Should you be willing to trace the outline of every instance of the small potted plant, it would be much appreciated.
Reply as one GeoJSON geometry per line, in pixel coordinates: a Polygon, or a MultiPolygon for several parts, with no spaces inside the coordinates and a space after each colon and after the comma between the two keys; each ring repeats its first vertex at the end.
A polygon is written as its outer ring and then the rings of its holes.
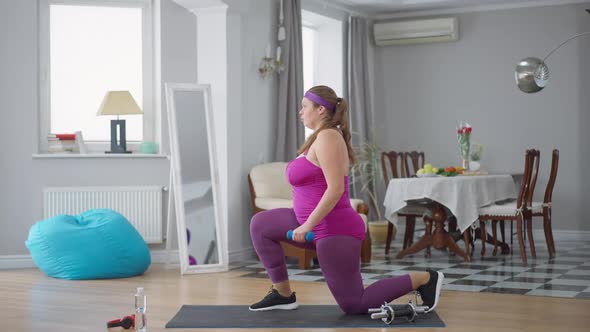
{"type": "Polygon", "coordinates": [[[469,163],[469,166],[470,170],[476,171],[480,169],[481,165],[480,162],[484,147],[482,144],[477,143],[473,143],[471,146],[471,152],[470,156],[471,160],[469,163]]]}
{"type": "MultiPolygon", "coordinates": [[[[371,238],[375,243],[384,243],[386,239],[388,226],[390,222],[383,218],[380,207],[382,202],[379,198],[377,183],[383,178],[380,159],[382,150],[376,142],[373,134],[373,140],[368,140],[363,144],[354,147],[356,158],[356,162],[352,168],[354,183],[358,183],[361,186],[360,191],[368,195],[372,213],[369,217],[368,227],[371,238]],[[376,218],[376,220],[371,220],[371,217],[376,218]]],[[[396,234],[396,228],[394,227],[393,238],[396,234]]]]}

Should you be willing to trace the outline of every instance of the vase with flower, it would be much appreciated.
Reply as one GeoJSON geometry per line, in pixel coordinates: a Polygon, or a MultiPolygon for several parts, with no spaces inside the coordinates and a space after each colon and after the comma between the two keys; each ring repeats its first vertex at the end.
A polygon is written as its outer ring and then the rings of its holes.
{"type": "Polygon", "coordinates": [[[457,128],[457,133],[458,145],[462,162],[462,168],[465,170],[469,170],[470,150],[471,145],[470,143],[470,139],[472,128],[470,124],[463,121],[459,121],[457,128]]]}

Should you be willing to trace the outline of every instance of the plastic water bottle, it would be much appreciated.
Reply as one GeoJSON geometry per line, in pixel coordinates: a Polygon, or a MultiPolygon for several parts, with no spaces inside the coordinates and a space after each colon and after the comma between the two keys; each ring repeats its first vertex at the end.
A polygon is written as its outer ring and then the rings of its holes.
{"type": "Polygon", "coordinates": [[[143,287],[138,287],[135,296],[135,332],[146,332],[146,310],[147,300],[144,291],[143,287]]]}

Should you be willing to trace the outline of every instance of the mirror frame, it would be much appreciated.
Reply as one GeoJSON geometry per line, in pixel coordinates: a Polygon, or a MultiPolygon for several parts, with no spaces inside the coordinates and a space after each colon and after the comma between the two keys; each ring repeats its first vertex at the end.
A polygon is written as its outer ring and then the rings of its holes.
{"type": "Polygon", "coordinates": [[[222,233],[225,229],[222,224],[222,213],[219,192],[218,164],[211,99],[211,92],[210,85],[206,84],[176,83],[165,82],[165,87],[169,129],[171,160],[171,190],[169,194],[174,196],[174,205],[169,205],[175,209],[181,274],[190,274],[228,271],[228,265],[224,253],[226,246],[221,240],[225,238],[222,233]],[[203,92],[208,143],[209,161],[211,176],[213,201],[215,216],[215,220],[218,263],[192,266],[188,264],[188,250],[184,201],[182,189],[182,178],[179,149],[179,140],[176,105],[174,99],[174,93],[181,91],[203,92]]]}

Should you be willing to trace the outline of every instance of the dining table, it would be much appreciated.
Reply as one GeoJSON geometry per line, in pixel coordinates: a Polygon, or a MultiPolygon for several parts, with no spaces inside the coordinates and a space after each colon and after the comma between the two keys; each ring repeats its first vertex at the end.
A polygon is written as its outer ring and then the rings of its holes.
{"type": "Polygon", "coordinates": [[[426,229],[424,236],[417,242],[397,254],[398,259],[432,246],[437,249],[443,249],[447,248],[452,252],[464,258],[465,261],[470,261],[471,257],[469,253],[468,234],[467,230],[478,220],[480,208],[498,202],[517,198],[517,190],[512,174],[489,174],[481,175],[436,176],[403,178],[393,178],[388,183],[384,200],[385,218],[397,226],[399,217],[398,213],[403,214],[405,210],[417,205],[427,208],[430,213],[425,214],[424,218],[426,229]],[[445,224],[449,217],[454,217],[457,226],[465,238],[466,251],[462,250],[445,228],[445,224]],[[434,231],[431,229],[434,222],[434,231]]]}

